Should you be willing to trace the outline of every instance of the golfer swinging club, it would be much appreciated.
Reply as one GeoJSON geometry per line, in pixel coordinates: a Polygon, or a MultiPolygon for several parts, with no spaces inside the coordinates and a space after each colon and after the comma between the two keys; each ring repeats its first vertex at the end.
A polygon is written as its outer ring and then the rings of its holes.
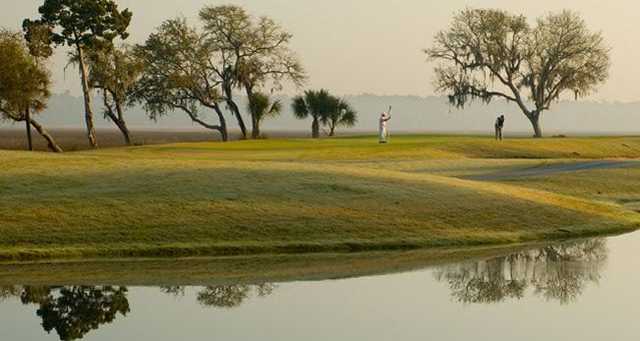
{"type": "Polygon", "coordinates": [[[387,143],[388,135],[389,137],[387,126],[387,122],[391,119],[391,115],[392,107],[390,106],[388,112],[383,112],[380,117],[379,124],[379,143],[383,144],[387,143]]]}

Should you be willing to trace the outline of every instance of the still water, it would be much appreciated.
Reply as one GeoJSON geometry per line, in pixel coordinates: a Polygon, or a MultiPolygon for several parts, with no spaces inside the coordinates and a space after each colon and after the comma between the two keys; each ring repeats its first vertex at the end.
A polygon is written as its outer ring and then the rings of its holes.
{"type": "Polygon", "coordinates": [[[86,286],[53,287],[33,286],[6,286],[0,289],[0,340],[235,340],[546,340],[640,340],[640,233],[606,239],[593,239],[523,250],[510,255],[443,265],[412,272],[347,279],[280,283],[265,283],[193,287],[171,286],[160,287],[86,286]]]}

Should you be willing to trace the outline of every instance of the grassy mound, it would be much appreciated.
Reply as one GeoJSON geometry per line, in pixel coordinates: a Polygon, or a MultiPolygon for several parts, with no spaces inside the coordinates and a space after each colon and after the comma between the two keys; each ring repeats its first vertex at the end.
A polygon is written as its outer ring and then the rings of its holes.
{"type": "Polygon", "coordinates": [[[583,157],[637,157],[640,152],[640,139],[629,138],[556,140],[517,140],[501,144],[475,137],[396,137],[391,145],[379,146],[373,138],[351,138],[314,141],[300,140],[247,141],[224,144],[210,143],[127,148],[59,155],[1,151],[0,188],[0,260],[75,257],[175,256],[382,250],[446,246],[490,244],[573,237],[627,231],[640,227],[638,215],[624,206],[542,186],[529,186],[516,183],[490,183],[457,179],[447,175],[472,170],[476,172],[530,165],[532,160],[488,160],[500,157],[522,157],[526,155],[557,160],[578,153],[583,157]]]}

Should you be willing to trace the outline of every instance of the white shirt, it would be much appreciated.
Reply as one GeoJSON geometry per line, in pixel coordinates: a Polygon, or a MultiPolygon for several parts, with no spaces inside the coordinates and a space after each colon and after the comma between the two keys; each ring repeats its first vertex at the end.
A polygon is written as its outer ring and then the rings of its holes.
{"type": "Polygon", "coordinates": [[[380,130],[382,130],[386,129],[387,123],[391,118],[389,114],[385,112],[381,114],[380,121],[380,130]]]}

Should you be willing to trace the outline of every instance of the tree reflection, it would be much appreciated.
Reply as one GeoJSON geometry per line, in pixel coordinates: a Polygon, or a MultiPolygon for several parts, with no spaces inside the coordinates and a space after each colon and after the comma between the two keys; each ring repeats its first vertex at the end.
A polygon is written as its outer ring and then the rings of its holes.
{"type": "Polygon", "coordinates": [[[0,297],[7,298],[11,296],[18,297],[24,305],[33,304],[38,306],[36,313],[42,320],[42,327],[48,334],[55,329],[61,340],[73,340],[82,339],[88,332],[98,329],[101,325],[113,322],[118,315],[126,316],[130,309],[127,297],[127,289],[123,287],[113,287],[109,286],[101,287],[78,286],[66,287],[39,287],[31,286],[19,287],[14,286],[0,288],[0,297]]]}
{"type": "Polygon", "coordinates": [[[181,286],[163,286],[161,287],[160,288],[161,292],[165,293],[165,294],[173,296],[177,298],[180,298],[185,296],[185,287],[181,286]]]}
{"type": "Polygon", "coordinates": [[[0,286],[0,302],[1,302],[10,298],[17,297],[19,297],[21,291],[20,287],[16,286],[0,286]]]}
{"type": "Polygon", "coordinates": [[[605,239],[591,239],[593,240],[544,247],[539,249],[520,252],[509,256],[476,262],[464,263],[457,265],[443,267],[436,270],[433,274],[438,281],[447,282],[451,290],[452,296],[458,301],[464,303],[495,303],[510,299],[521,299],[528,288],[532,288],[535,294],[543,297],[547,300],[556,300],[563,304],[569,304],[578,298],[589,283],[597,283],[600,278],[600,273],[606,260],[607,252],[605,239]]]}
{"type": "MultiPolygon", "coordinates": [[[[276,284],[265,283],[255,285],[247,285],[243,284],[227,285],[208,286],[204,288],[197,293],[197,301],[202,305],[207,307],[228,308],[234,308],[238,307],[249,298],[254,297],[265,297],[271,295],[276,287],[276,284]]],[[[161,287],[161,291],[166,294],[182,298],[185,294],[185,288],[181,286],[167,286],[161,287]]]]}
{"type": "Polygon", "coordinates": [[[213,286],[208,286],[197,294],[197,300],[201,305],[221,308],[234,308],[239,306],[248,298],[252,296],[259,297],[265,297],[272,294],[276,286],[274,284],[265,283],[257,285],[235,285],[213,286]]]}

